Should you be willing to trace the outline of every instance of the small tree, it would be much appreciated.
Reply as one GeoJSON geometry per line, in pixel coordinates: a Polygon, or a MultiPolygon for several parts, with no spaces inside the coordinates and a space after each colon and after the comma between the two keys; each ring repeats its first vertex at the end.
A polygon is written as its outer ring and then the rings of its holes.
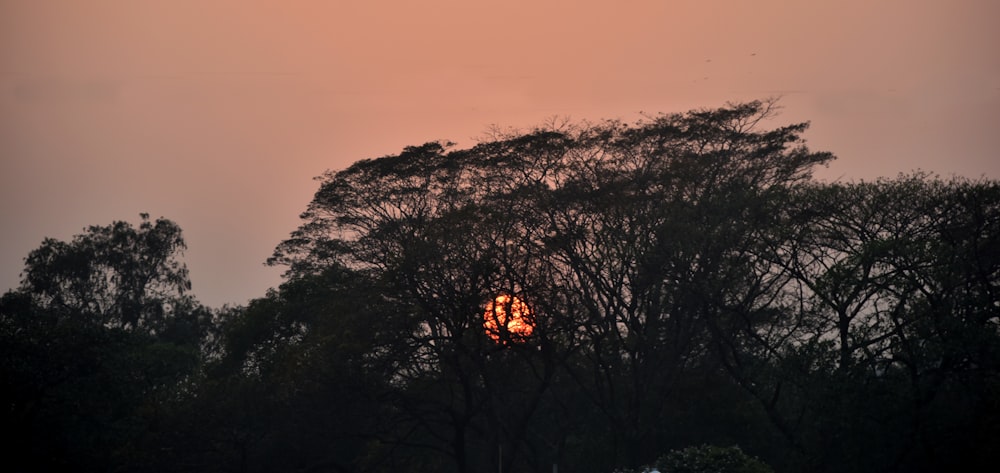
{"type": "MultiPolygon", "coordinates": [[[[645,468],[641,471],[645,472],[656,471],[660,473],[773,473],[773,469],[769,466],[756,458],[745,454],[738,446],[724,447],[708,445],[703,445],[671,451],[661,457],[655,462],[653,469],[645,468]]],[[[633,473],[637,470],[616,470],[616,473],[633,473]]]]}
{"type": "Polygon", "coordinates": [[[656,467],[663,473],[774,473],[770,467],[756,458],[745,454],[738,446],[722,447],[706,445],[672,451],[661,457],[656,463],[656,467]]]}

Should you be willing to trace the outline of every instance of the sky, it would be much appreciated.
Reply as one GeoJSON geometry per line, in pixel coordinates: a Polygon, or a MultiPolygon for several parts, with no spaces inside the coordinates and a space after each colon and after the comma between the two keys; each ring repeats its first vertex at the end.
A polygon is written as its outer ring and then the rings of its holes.
{"type": "Polygon", "coordinates": [[[184,254],[196,296],[207,305],[242,304],[280,284],[281,269],[263,265],[275,246],[293,231],[318,185],[313,177],[363,159],[398,153],[403,147],[443,139],[469,147],[492,126],[528,128],[556,117],[595,121],[606,118],[633,121],[645,114],[717,107],[733,102],[779,97],[783,111],[769,126],[811,121],[806,137],[813,150],[833,152],[839,159],[815,174],[820,180],[869,180],[920,169],[942,175],[1000,180],[1000,2],[993,0],[623,0],[618,2],[581,0],[0,0],[0,291],[17,286],[24,257],[46,237],[68,239],[88,226],[126,220],[137,224],[142,211],[180,224],[189,248],[184,254]]]}

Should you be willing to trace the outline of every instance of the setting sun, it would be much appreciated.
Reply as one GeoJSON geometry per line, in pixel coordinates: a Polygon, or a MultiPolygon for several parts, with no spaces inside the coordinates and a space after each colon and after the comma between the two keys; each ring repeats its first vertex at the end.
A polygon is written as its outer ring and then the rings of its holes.
{"type": "Polygon", "coordinates": [[[487,335],[496,342],[500,343],[503,337],[502,333],[506,333],[515,341],[520,341],[531,335],[534,329],[533,315],[528,305],[518,298],[505,294],[500,294],[494,300],[487,303],[484,314],[484,327],[487,335]]]}

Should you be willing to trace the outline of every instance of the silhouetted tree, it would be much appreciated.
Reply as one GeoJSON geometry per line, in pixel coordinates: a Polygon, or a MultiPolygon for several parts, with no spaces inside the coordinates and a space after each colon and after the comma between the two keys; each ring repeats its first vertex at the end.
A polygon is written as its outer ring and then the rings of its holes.
{"type": "Polygon", "coordinates": [[[145,214],[139,229],[121,221],[105,227],[92,226],[69,242],[47,239],[27,257],[21,286],[0,298],[0,368],[4,382],[3,413],[5,461],[17,471],[101,471],[130,464],[141,456],[134,443],[152,427],[159,409],[195,370],[200,358],[201,335],[209,313],[184,292],[190,288],[186,270],[176,257],[184,245],[178,226],[162,218],[153,225],[145,214]]]}
{"type": "Polygon", "coordinates": [[[750,269],[768,295],[766,307],[731,306],[732,319],[740,321],[718,337],[730,373],[759,398],[775,422],[796,447],[810,470],[843,471],[871,471],[962,468],[989,450],[981,440],[997,437],[996,423],[975,419],[997,419],[996,408],[980,400],[996,395],[998,321],[996,291],[998,262],[992,246],[1000,234],[997,183],[937,180],[921,174],[870,183],[808,185],[787,196],[781,232],[773,234],[757,252],[756,265],[750,269]]]}
{"type": "Polygon", "coordinates": [[[173,436],[161,440],[175,446],[186,455],[169,454],[162,461],[182,460],[176,471],[217,471],[221,469],[244,472],[277,471],[385,471],[394,468],[421,469],[421,465],[404,454],[411,439],[404,424],[397,421],[399,360],[409,360],[408,347],[398,334],[407,332],[406,321],[393,313],[397,307],[363,274],[332,267],[323,273],[290,281],[244,307],[230,308],[220,319],[220,340],[217,358],[207,363],[198,385],[176,407],[176,415],[171,421],[173,436]]]}
{"type": "Polygon", "coordinates": [[[1000,183],[915,175],[857,183],[811,183],[811,170],[833,158],[804,147],[805,123],[769,129],[775,102],[753,102],[624,122],[574,123],[556,121],[529,131],[496,131],[468,150],[436,141],[324,174],[299,228],[277,247],[269,263],[287,266],[285,283],[246,305],[208,311],[190,296],[180,228],[166,219],[90,227],[69,242],[48,239],[27,257],[21,287],[0,297],[0,417],[7,439],[2,451],[16,471],[456,471],[574,471],[602,473],[654,463],[673,470],[727,468],[767,471],[767,466],[732,448],[691,445],[737,445],[782,471],[951,471],[1000,462],[993,448],[1000,433],[1000,183]],[[500,320],[515,313],[530,331],[500,320]]]}
{"type": "MultiPolygon", "coordinates": [[[[305,223],[277,248],[272,263],[288,265],[290,278],[303,277],[335,264],[380,274],[393,295],[413,307],[418,329],[409,335],[420,348],[409,373],[411,385],[433,387],[418,405],[409,406],[433,435],[443,439],[460,472],[472,467],[467,448],[502,432],[512,435],[491,440],[506,445],[511,453],[565,445],[574,427],[584,424],[608,432],[588,438],[578,448],[580,452],[599,453],[605,467],[650,457],[664,407],[679,376],[706,354],[709,334],[706,322],[717,306],[712,299],[735,272],[724,266],[745,244],[766,194],[808,178],[812,166],[831,160],[829,154],[808,152],[800,143],[805,124],[759,131],[759,123],[773,113],[773,103],[756,102],[719,109],[656,117],[632,126],[617,122],[543,128],[522,134],[499,135],[468,150],[449,151],[450,144],[431,143],[380,159],[362,161],[341,172],[324,174],[320,189],[303,216],[305,223]],[[502,352],[521,353],[525,368],[516,380],[531,387],[520,401],[531,408],[512,410],[490,364],[497,349],[482,332],[482,306],[498,293],[512,293],[534,304],[539,334],[502,352]],[[577,406],[582,394],[601,421],[579,420],[530,439],[537,406],[577,406]],[[565,385],[560,376],[571,379],[576,390],[571,400],[550,388],[565,385]],[[512,424],[510,412],[526,415],[512,424]]],[[[516,457],[503,463],[517,466],[516,457]]]]}

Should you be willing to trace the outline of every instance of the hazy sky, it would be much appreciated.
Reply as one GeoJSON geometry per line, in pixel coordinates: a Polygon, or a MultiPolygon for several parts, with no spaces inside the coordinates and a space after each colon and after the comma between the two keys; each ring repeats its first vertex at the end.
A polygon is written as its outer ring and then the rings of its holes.
{"type": "Polygon", "coordinates": [[[67,239],[88,225],[138,219],[140,211],[170,218],[182,226],[189,246],[185,256],[197,296],[206,304],[243,303],[279,283],[279,269],[262,266],[276,244],[293,230],[317,186],[312,177],[361,159],[395,153],[405,146],[446,138],[468,147],[491,125],[529,127],[557,115],[577,119],[638,118],[640,113],[673,112],[780,95],[784,110],[772,126],[811,120],[807,138],[814,149],[834,152],[839,159],[818,175],[825,179],[872,179],[918,168],[943,174],[1000,179],[1000,2],[993,0],[661,0],[657,1],[435,0],[407,1],[261,0],[0,0],[0,291],[16,285],[24,256],[46,236],[67,239]]]}

